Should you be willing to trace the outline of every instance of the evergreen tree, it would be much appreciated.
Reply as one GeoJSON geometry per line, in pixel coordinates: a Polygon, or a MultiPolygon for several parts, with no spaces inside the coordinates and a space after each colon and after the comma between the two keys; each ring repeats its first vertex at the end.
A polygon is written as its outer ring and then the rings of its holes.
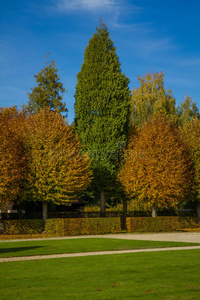
{"type": "Polygon", "coordinates": [[[92,159],[92,167],[94,175],[93,186],[100,194],[101,214],[104,215],[105,211],[105,193],[113,183],[113,179],[119,166],[119,154],[121,147],[126,141],[128,126],[130,98],[130,92],[128,87],[129,79],[121,72],[120,63],[116,52],[116,48],[110,38],[109,33],[105,24],[101,22],[99,28],[96,28],[97,31],[90,40],[88,45],[85,50],[83,63],[80,71],[77,76],[77,82],[75,96],[75,129],[80,137],[82,143],[92,159]]]}
{"type": "Polygon", "coordinates": [[[58,70],[54,61],[48,62],[47,60],[46,65],[46,67],[41,70],[37,75],[33,75],[36,79],[37,86],[33,88],[31,93],[27,93],[28,95],[29,101],[27,106],[27,110],[32,113],[37,111],[39,108],[50,107],[51,110],[56,110],[61,113],[63,112],[67,112],[66,104],[62,101],[65,91],[65,89],[60,81],[60,78],[58,74],[58,70]]]}

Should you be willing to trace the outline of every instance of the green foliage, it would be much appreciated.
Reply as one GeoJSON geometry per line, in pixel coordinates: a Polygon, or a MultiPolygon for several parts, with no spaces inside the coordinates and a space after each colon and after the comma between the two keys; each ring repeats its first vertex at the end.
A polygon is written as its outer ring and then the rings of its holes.
{"type": "Polygon", "coordinates": [[[3,222],[5,228],[3,234],[6,235],[10,235],[27,234],[38,234],[42,233],[43,229],[43,221],[41,220],[7,220],[3,222]]]}
{"type": "Polygon", "coordinates": [[[121,229],[120,218],[79,218],[81,219],[75,218],[77,219],[47,219],[45,226],[45,229],[48,234],[55,235],[63,236],[86,235],[102,234],[111,233],[117,233],[121,231],[121,229]]]}
{"type": "Polygon", "coordinates": [[[197,228],[199,227],[197,218],[195,217],[154,217],[156,218],[148,217],[128,217],[126,221],[127,223],[127,231],[130,232],[157,232],[162,231],[166,232],[175,231],[188,228],[197,228]]]}
{"type": "Polygon", "coordinates": [[[139,84],[140,82],[140,87],[138,88],[135,87],[132,92],[131,107],[131,116],[130,123],[132,126],[135,125],[141,127],[143,124],[145,122],[154,115],[160,113],[171,117],[171,119],[176,119],[175,99],[172,94],[172,90],[165,90],[164,83],[164,72],[158,73],[150,73],[150,72],[142,77],[138,76],[139,84]]]}
{"type": "Polygon", "coordinates": [[[178,119],[179,123],[181,126],[182,127],[188,122],[193,119],[198,118],[196,119],[200,119],[200,115],[198,107],[196,106],[196,102],[193,102],[192,98],[186,95],[184,101],[178,107],[177,114],[178,112],[178,119]]]}
{"type": "Polygon", "coordinates": [[[66,104],[62,102],[63,97],[65,92],[65,89],[60,81],[60,78],[58,74],[58,70],[54,61],[50,62],[52,63],[46,63],[46,67],[41,70],[38,74],[34,76],[36,79],[37,86],[33,88],[31,93],[28,93],[29,102],[28,103],[27,107],[26,107],[28,111],[32,113],[38,110],[39,108],[50,107],[51,110],[56,110],[61,113],[63,112],[67,112],[66,104]]]}
{"type": "Polygon", "coordinates": [[[77,82],[75,96],[75,130],[78,134],[82,143],[85,147],[85,150],[92,159],[91,165],[94,173],[93,190],[97,189],[98,193],[109,186],[118,167],[119,161],[119,153],[121,149],[121,145],[125,143],[128,127],[129,110],[130,100],[130,92],[128,87],[129,81],[127,77],[121,72],[119,59],[116,53],[116,48],[110,38],[109,33],[105,24],[101,23],[97,31],[90,40],[88,45],[85,50],[83,63],[80,71],[77,76],[77,82]]]}

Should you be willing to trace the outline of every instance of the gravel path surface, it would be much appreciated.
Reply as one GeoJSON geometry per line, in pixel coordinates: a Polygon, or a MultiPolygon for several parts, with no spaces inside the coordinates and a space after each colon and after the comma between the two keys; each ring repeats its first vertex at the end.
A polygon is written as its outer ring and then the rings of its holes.
{"type": "MultiPolygon", "coordinates": [[[[186,233],[183,232],[179,233],[164,233],[142,234],[113,234],[93,236],[83,236],[69,237],[53,238],[49,238],[50,240],[61,239],[89,238],[105,238],[122,239],[141,240],[164,241],[192,242],[196,243],[200,243],[200,232],[196,232],[186,233]]],[[[86,252],[80,253],[62,254],[46,255],[36,256],[16,257],[4,258],[0,258],[0,262],[30,260],[47,259],[56,258],[84,256],[105,255],[113,254],[132,253],[145,252],[166,251],[183,250],[200,249],[200,246],[186,246],[184,247],[176,247],[158,248],[142,249],[132,250],[110,251],[86,252]]],[[[20,240],[11,240],[7,241],[0,241],[1,242],[5,242],[18,241],[20,240]]],[[[33,240],[33,239],[22,240],[24,241],[33,240]]],[[[41,238],[36,240],[42,240],[41,238]]]]}
{"type": "Polygon", "coordinates": [[[137,233],[130,233],[114,234],[96,235],[84,236],[62,237],[43,238],[39,239],[38,238],[32,239],[28,239],[8,240],[0,240],[0,244],[2,242],[28,241],[39,240],[50,240],[67,239],[88,238],[106,238],[121,239],[138,240],[142,240],[163,241],[170,241],[185,242],[189,242],[200,243],[200,232],[174,232],[172,233],[141,233],[143,234],[137,233]]]}
{"type": "Polygon", "coordinates": [[[62,254],[44,255],[36,256],[16,257],[4,258],[0,258],[0,262],[23,261],[28,260],[37,260],[44,259],[61,258],[71,257],[90,256],[102,255],[119,254],[137,253],[142,252],[151,252],[166,251],[183,250],[187,250],[200,249],[200,246],[186,246],[184,247],[176,247],[156,248],[142,249],[130,250],[126,250],[106,251],[88,252],[74,253],[62,254]]]}

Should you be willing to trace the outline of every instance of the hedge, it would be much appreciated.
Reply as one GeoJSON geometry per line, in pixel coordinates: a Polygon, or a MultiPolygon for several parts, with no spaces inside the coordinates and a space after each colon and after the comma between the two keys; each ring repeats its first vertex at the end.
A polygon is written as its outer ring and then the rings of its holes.
{"type": "Polygon", "coordinates": [[[5,220],[2,225],[3,225],[3,234],[5,235],[9,235],[28,234],[38,234],[42,233],[43,229],[43,220],[36,219],[34,220],[30,219],[32,220],[5,220]]]}
{"type": "Polygon", "coordinates": [[[108,233],[117,233],[121,231],[121,225],[120,218],[79,218],[81,219],[76,218],[72,219],[48,219],[46,220],[45,229],[46,233],[52,235],[64,236],[87,235],[105,234],[108,233]]]}
{"type": "Polygon", "coordinates": [[[126,221],[127,227],[127,231],[130,232],[157,232],[162,231],[167,232],[190,228],[197,228],[199,227],[198,220],[196,217],[153,217],[155,218],[149,217],[128,217],[126,221]]]}

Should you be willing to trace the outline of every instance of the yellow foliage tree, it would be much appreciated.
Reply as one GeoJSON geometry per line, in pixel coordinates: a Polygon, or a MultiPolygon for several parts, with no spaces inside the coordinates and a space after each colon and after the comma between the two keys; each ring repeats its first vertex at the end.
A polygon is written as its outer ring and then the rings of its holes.
{"type": "Polygon", "coordinates": [[[120,179],[127,193],[131,196],[137,198],[138,201],[146,204],[152,208],[152,216],[156,216],[156,207],[174,207],[181,201],[183,201],[187,193],[190,189],[193,175],[192,167],[190,157],[184,144],[180,137],[179,131],[168,121],[163,117],[158,116],[145,125],[139,133],[134,135],[130,139],[128,148],[125,153],[126,157],[125,162],[120,174],[120,179]]]}
{"type": "Polygon", "coordinates": [[[29,116],[26,119],[24,130],[25,135],[24,138],[26,144],[30,151],[28,179],[31,196],[37,201],[43,201],[43,219],[45,223],[47,216],[47,204],[51,201],[56,204],[64,204],[67,202],[76,200],[79,193],[87,187],[91,177],[91,172],[89,168],[89,161],[87,157],[81,153],[81,148],[79,140],[65,119],[58,112],[52,111],[48,108],[44,108],[29,116]]]}
{"type": "Polygon", "coordinates": [[[142,127],[144,122],[148,121],[149,118],[159,113],[162,113],[170,117],[174,120],[177,118],[176,113],[175,103],[175,99],[172,94],[172,91],[168,89],[166,92],[164,85],[164,72],[158,73],[150,73],[150,72],[142,77],[138,76],[138,79],[140,84],[139,88],[134,88],[132,92],[131,103],[131,115],[130,124],[136,126],[140,128],[142,127]]]}

